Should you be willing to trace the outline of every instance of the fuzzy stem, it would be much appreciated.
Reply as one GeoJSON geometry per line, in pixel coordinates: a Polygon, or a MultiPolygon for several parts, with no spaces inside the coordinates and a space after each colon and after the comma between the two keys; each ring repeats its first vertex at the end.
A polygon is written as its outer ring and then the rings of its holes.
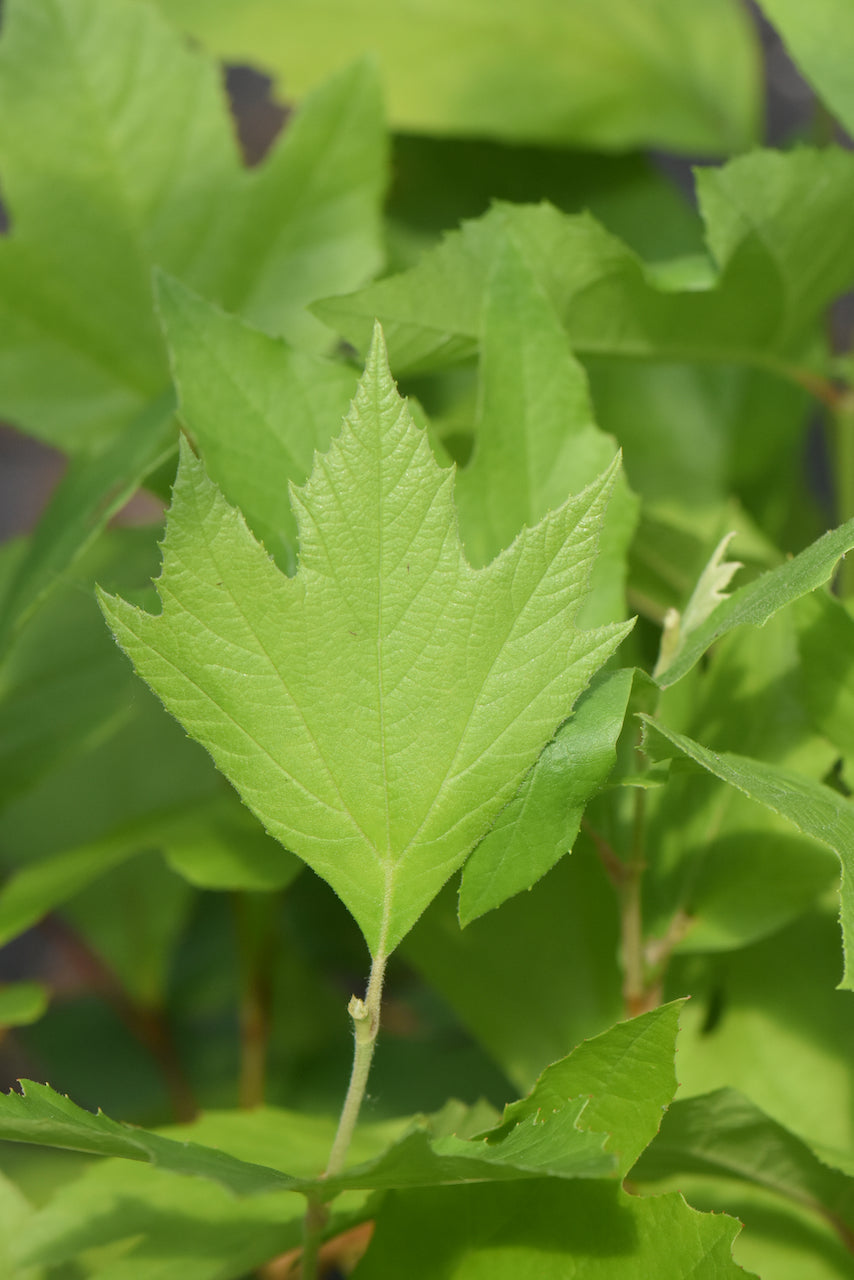
{"type": "MultiPolygon", "coordinates": [[[[364,1000],[353,995],[347,1008],[353,1021],[354,1039],[354,1055],[351,1076],[324,1176],[330,1179],[342,1171],[364,1097],[380,1024],[381,996],[388,956],[381,952],[373,958],[367,989],[364,1000]]],[[[304,1238],[301,1268],[301,1280],[316,1280],[318,1256],[323,1233],[329,1216],[328,1207],[320,1198],[310,1196],[304,1221],[304,1238]]]]}

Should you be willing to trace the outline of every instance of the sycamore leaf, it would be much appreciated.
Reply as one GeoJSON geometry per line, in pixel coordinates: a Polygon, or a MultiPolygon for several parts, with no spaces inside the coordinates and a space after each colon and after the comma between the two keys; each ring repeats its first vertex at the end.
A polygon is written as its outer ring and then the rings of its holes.
{"type": "Polygon", "coordinates": [[[291,579],[280,573],[185,445],[169,518],[159,590],[164,610],[154,617],[115,597],[102,597],[102,606],[119,642],[172,713],[203,744],[267,829],[329,881],[358,922],[374,955],[389,953],[498,815],[590,679],[631,627],[628,623],[582,632],[574,627],[616,468],[520,537],[486,569],[472,570],[464,559],[455,526],[451,471],[441,471],[395,388],[378,329],[363,380],[341,434],[302,489],[290,489],[300,540],[300,571],[291,579]]]}
{"type": "Polygon", "coordinates": [[[713,0],[699,7],[686,0],[648,0],[640,12],[631,0],[607,0],[593,18],[585,0],[532,0],[522,9],[511,0],[458,0],[452,6],[435,0],[402,8],[395,0],[364,0],[357,8],[336,0],[241,0],[158,0],[169,16],[229,61],[242,59],[278,74],[286,91],[299,93],[365,48],[380,55],[391,117],[398,131],[538,141],[552,145],[573,144],[609,151],[655,145],[698,152],[724,152],[745,147],[755,132],[758,100],[754,38],[744,15],[731,0],[713,0]],[[724,83],[718,70],[725,57],[728,74],[724,83]]]}
{"type": "Polygon", "coordinates": [[[849,959],[854,951],[854,804],[837,791],[779,766],[729,753],[715,752],[645,716],[645,749],[650,748],[654,756],[673,754],[672,748],[752,799],[787,819],[803,833],[823,843],[839,857],[843,872],[840,890],[840,919],[846,967],[839,987],[854,991],[854,978],[849,959]]]}
{"type": "Polygon", "coordinates": [[[375,316],[382,322],[397,373],[431,369],[471,355],[477,347],[482,300],[497,244],[509,235],[553,303],[577,357],[614,356],[683,362],[712,360],[789,372],[789,362],[802,360],[804,342],[828,302],[849,287],[854,276],[854,243],[847,234],[846,214],[854,197],[854,158],[841,150],[758,151],[699,174],[698,189],[710,260],[700,278],[696,272],[687,282],[654,270],[589,215],[566,215],[547,205],[495,205],[489,213],[451,233],[412,268],[345,297],[326,299],[311,309],[361,349],[367,345],[375,316]]]}
{"type": "Polygon", "coordinates": [[[0,247],[0,412],[18,426],[66,450],[77,451],[113,434],[169,388],[168,364],[153,308],[150,271],[157,264],[235,310],[298,342],[326,343],[329,337],[305,310],[306,302],[366,280],[381,262],[379,206],[384,179],[385,147],[376,72],[367,62],[345,70],[310,96],[262,165],[247,172],[240,163],[217,64],[183,39],[150,5],[134,0],[11,0],[4,8],[0,61],[0,164],[12,228],[0,247]]]}

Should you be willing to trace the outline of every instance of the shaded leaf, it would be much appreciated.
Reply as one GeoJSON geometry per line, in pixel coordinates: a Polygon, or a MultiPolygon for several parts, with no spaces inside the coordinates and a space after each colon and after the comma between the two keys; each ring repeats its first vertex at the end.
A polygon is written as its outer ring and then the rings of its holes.
{"type": "Polygon", "coordinates": [[[582,1280],[626,1280],[643,1275],[654,1275],[657,1280],[735,1280],[745,1274],[732,1260],[731,1249],[740,1224],[728,1217],[698,1214],[677,1194],[645,1199],[625,1194],[619,1187],[595,1182],[567,1183],[552,1180],[527,1184],[441,1188],[387,1196],[378,1214],[376,1232],[367,1254],[354,1273],[355,1280],[382,1280],[395,1272],[401,1258],[407,1258],[407,1275],[413,1280],[477,1280],[489,1274],[490,1280],[563,1280],[568,1276],[582,1280]]]}
{"type": "Polygon", "coordinates": [[[736,1090],[723,1089],[711,1094],[676,1101],[665,1116],[660,1134],[632,1171],[632,1181],[654,1182],[677,1173],[704,1174],[749,1181],[789,1199],[826,1218],[849,1248],[854,1248],[854,1179],[822,1162],[805,1142],[771,1119],[736,1090]]]}

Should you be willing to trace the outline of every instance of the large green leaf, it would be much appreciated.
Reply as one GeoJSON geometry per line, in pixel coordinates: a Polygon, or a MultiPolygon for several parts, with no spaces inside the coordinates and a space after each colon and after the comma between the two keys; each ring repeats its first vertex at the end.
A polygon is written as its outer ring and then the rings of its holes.
{"type": "Polygon", "coordinates": [[[696,152],[725,152],[745,146],[754,135],[758,108],[754,39],[744,16],[730,0],[715,0],[698,10],[686,0],[653,0],[640,13],[626,0],[610,0],[594,17],[582,0],[536,0],[522,12],[511,0],[466,0],[454,6],[440,0],[403,10],[391,0],[368,0],[357,12],[339,0],[284,0],[272,7],[268,0],[249,0],[237,7],[225,0],[158,0],[163,10],[229,60],[243,59],[279,75],[287,92],[298,93],[365,48],[380,54],[391,117],[397,127],[419,131],[580,144],[605,150],[650,144],[696,152]],[[721,59],[726,58],[727,82],[720,77],[721,59]]]}
{"type": "Polygon", "coordinates": [[[854,279],[854,247],[845,233],[846,212],[854,195],[854,158],[841,150],[813,151],[805,149],[786,154],[760,150],[700,176],[699,185],[709,256],[650,268],[590,216],[561,214],[550,206],[496,206],[488,215],[451,233],[411,270],[371,285],[357,293],[316,304],[314,311],[362,349],[367,345],[375,316],[383,323],[396,372],[434,368],[474,353],[480,328],[480,310],[491,263],[503,238],[510,236],[551,299],[578,357],[610,355],[660,360],[744,363],[783,372],[802,359],[804,342],[822,309],[854,279]],[[824,229],[818,244],[816,227],[824,229]]]}
{"type": "Polygon", "coordinates": [[[5,416],[27,431],[71,451],[103,438],[126,424],[169,387],[166,354],[151,302],[151,268],[157,264],[280,333],[307,341],[324,341],[319,325],[303,311],[307,302],[335,289],[352,288],[371,274],[380,262],[378,205],[383,182],[384,152],[376,75],[366,64],[341,73],[308,101],[266,163],[250,172],[241,169],[216,65],[169,28],[150,6],[134,0],[14,0],[6,6],[0,54],[0,161],[13,228],[0,253],[0,406],[5,416]]]}
{"type": "Polygon", "coordinates": [[[840,918],[846,964],[840,987],[854,990],[854,975],[848,962],[854,947],[854,864],[854,804],[838,792],[791,771],[764,761],[727,753],[714,752],[644,715],[647,742],[658,755],[660,738],[665,740],[665,754],[673,754],[672,748],[749,797],[784,817],[803,833],[823,843],[839,857],[843,872],[840,894],[840,918]]]}
{"type": "Polygon", "coordinates": [[[172,278],[158,278],[158,305],[170,353],[182,420],[202,456],[209,475],[244,514],[251,529],[285,570],[293,573],[296,560],[296,526],[292,510],[283,499],[289,482],[303,483],[311,469],[314,450],[326,450],[352,398],[358,378],[351,368],[293,349],[213,307],[172,278]]]}
{"type": "Polygon", "coordinates": [[[616,1186],[599,1183],[571,1184],[551,1180],[529,1185],[439,1188],[411,1193],[397,1193],[386,1198],[378,1214],[376,1233],[366,1256],[354,1272],[354,1280],[382,1280],[394,1274],[404,1258],[410,1280],[558,1280],[629,1280],[652,1275],[658,1280],[736,1280],[746,1274],[732,1261],[731,1249],[740,1224],[728,1217],[698,1214],[677,1194],[646,1199],[628,1195],[616,1186]]]}
{"type": "Polygon", "coordinates": [[[589,680],[629,629],[625,624],[583,632],[573,627],[613,478],[609,474],[527,532],[485,570],[468,568],[456,533],[451,473],[440,471],[393,385],[379,335],[343,433],[316,465],[304,489],[290,491],[300,533],[300,571],[294,579],[284,578],[185,448],[166,534],[161,616],[151,616],[116,598],[103,598],[103,608],[120,642],[168,707],[205,746],[267,828],[332,884],[360,925],[374,955],[389,953],[493,821],[589,680]]]}
{"type": "Polygon", "coordinates": [[[854,132],[854,94],[850,74],[851,59],[854,54],[854,13],[846,0],[814,0],[807,9],[795,0],[760,0],[760,6],[779,31],[795,63],[830,110],[834,112],[849,133],[854,132]]]}

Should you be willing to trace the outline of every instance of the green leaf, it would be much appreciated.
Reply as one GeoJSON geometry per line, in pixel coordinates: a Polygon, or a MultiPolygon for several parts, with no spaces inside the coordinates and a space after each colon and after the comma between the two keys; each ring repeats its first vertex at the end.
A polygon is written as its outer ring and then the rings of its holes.
{"type": "Polygon", "coordinates": [[[802,665],[801,675],[806,704],[815,730],[826,736],[848,761],[854,759],[854,679],[852,675],[852,654],[854,650],[854,620],[841,603],[828,594],[816,591],[798,601],[795,610],[799,652],[802,665]]]}
{"type": "Polygon", "coordinates": [[[296,525],[292,511],[283,498],[289,482],[303,483],[310,471],[315,450],[325,451],[355,392],[357,377],[350,368],[292,349],[222,312],[176,281],[161,275],[157,281],[158,306],[170,352],[182,420],[203,458],[208,474],[243,512],[251,529],[284,570],[293,574],[296,561],[296,525]]]}
{"type": "Polygon", "coordinates": [[[780,609],[821,586],[831,577],[840,558],[854,546],[854,518],[838,528],[825,534],[795,557],[735,591],[712,611],[706,619],[688,635],[672,661],[657,678],[662,688],[673,685],[689,671],[714,642],[736,627],[745,625],[760,627],[780,609]]]}
{"type": "Polygon", "coordinates": [[[848,957],[854,944],[854,864],[854,805],[836,791],[773,764],[728,753],[714,752],[646,716],[642,716],[646,727],[646,740],[655,747],[657,734],[683,755],[754,800],[787,819],[800,831],[824,844],[839,857],[843,873],[840,894],[840,918],[846,964],[840,987],[854,990],[854,973],[849,972],[848,957]]]}
{"type": "Polygon", "coordinates": [[[768,1189],[826,1218],[849,1246],[854,1242],[854,1179],[822,1162],[805,1142],[768,1117],[748,1099],[733,1090],[725,1089],[707,1095],[676,1101],[664,1118],[660,1134],[632,1171],[632,1182],[654,1182],[676,1174],[705,1174],[747,1181],[768,1189]]]}
{"type": "Polygon", "coordinates": [[[746,1274],[732,1261],[731,1248],[740,1224],[728,1217],[696,1213],[676,1194],[646,1199],[628,1195],[616,1186],[593,1182],[566,1183],[555,1180],[527,1184],[436,1188],[415,1193],[395,1193],[386,1198],[377,1216],[376,1233],[365,1257],[354,1273],[354,1280],[386,1280],[405,1257],[408,1280],[524,1280],[625,1280],[648,1275],[660,1280],[736,1280],[746,1274]]]}
{"type": "Polygon", "coordinates": [[[674,1065],[679,1018],[684,1002],[678,1000],[622,1023],[576,1047],[569,1056],[545,1069],[527,1098],[506,1107],[500,1132],[509,1125],[565,1105],[565,1099],[580,1093],[591,1095],[582,1117],[582,1127],[610,1133],[604,1149],[617,1153],[620,1175],[625,1175],[656,1134],[677,1087],[674,1065]]]}
{"type": "Polygon", "coordinates": [[[854,95],[850,75],[851,58],[854,53],[854,15],[846,0],[817,0],[806,10],[794,0],[760,0],[760,6],[781,34],[790,55],[800,71],[849,133],[854,132],[854,95]]]}
{"type": "MultiPolygon", "coordinates": [[[[117,731],[132,714],[133,683],[106,636],[92,592],[93,576],[109,581],[115,589],[132,591],[149,579],[156,565],[155,530],[115,530],[98,540],[76,567],[59,581],[44,609],[16,634],[0,668],[0,804],[3,808],[64,761],[82,754],[117,731]]],[[[23,545],[19,566],[39,558],[39,532],[31,542],[23,545]]]]}
{"type": "Polygon", "coordinates": [[[285,0],[273,8],[262,0],[250,0],[236,9],[225,0],[159,0],[167,13],[228,60],[243,59],[279,75],[288,92],[298,93],[362,50],[375,49],[380,55],[391,117],[396,128],[422,133],[456,134],[580,144],[601,150],[628,149],[650,144],[695,152],[723,152],[748,146],[756,129],[758,93],[753,35],[743,14],[728,0],[715,0],[699,11],[684,0],[653,0],[640,16],[626,0],[608,0],[596,24],[579,0],[556,7],[547,0],[535,0],[523,13],[511,4],[491,5],[465,0],[452,8],[433,2],[406,13],[389,0],[366,0],[357,13],[333,0],[285,0]],[[720,58],[727,58],[727,93],[720,78],[720,58]]]}
{"type": "Polygon", "coordinates": [[[493,565],[475,572],[466,565],[454,525],[450,472],[440,470],[393,386],[379,335],[344,430],[303,489],[290,491],[300,533],[300,572],[293,580],[282,576],[185,447],[166,534],[161,615],[151,616],[116,598],[101,597],[103,609],[120,642],[169,708],[205,746],[267,829],[329,881],[358,922],[374,955],[389,953],[505,805],[596,670],[628,631],[626,624],[581,633],[573,627],[613,476],[609,474],[518,539],[493,565]]]}
{"type": "Polygon", "coordinates": [[[616,743],[623,724],[632,684],[632,671],[626,669],[600,677],[580,699],[573,714],[548,744],[518,791],[464,865],[460,890],[459,915],[462,927],[531,886],[573,847],[588,800],[603,786],[616,762],[616,743]]]}
{"type": "Polygon", "coordinates": [[[503,238],[510,237],[552,301],[578,358],[606,355],[682,362],[713,361],[758,366],[790,377],[821,311],[854,279],[854,246],[845,234],[845,212],[854,197],[854,158],[840,150],[812,151],[805,149],[786,154],[764,150],[736,159],[720,169],[701,172],[698,182],[711,265],[685,287],[650,267],[588,215],[564,215],[547,204],[524,206],[498,205],[484,217],[450,234],[411,270],[371,285],[349,297],[324,300],[312,309],[358,347],[365,348],[375,316],[384,324],[393,365],[398,374],[440,367],[473,354],[480,330],[480,312],[490,265],[503,238]],[[817,226],[825,233],[817,245],[817,226]]]}
{"type": "Polygon", "coordinates": [[[19,1245],[22,1233],[26,1231],[32,1221],[33,1209],[28,1200],[11,1180],[0,1173],[0,1267],[7,1280],[43,1280],[43,1272],[19,1261],[20,1254],[19,1245]]]}
{"type": "Polygon", "coordinates": [[[274,330],[310,342],[326,341],[319,324],[303,310],[309,300],[365,281],[380,263],[378,210],[384,176],[384,148],[376,74],[365,64],[343,72],[312,96],[263,165],[247,173],[240,165],[217,66],[174,32],[150,6],[131,0],[12,0],[4,14],[0,61],[0,156],[12,227],[0,254],[0,409],[9,420],[41,438],[75,453],[115,434],[169,388],[165,349],[152,308],[151,270],[156,264],[274,330]]]}
{"type": "Polygon", "coordinates": [[[47,1010],[50,994],[44,986],[36,982],[19,982],[0,986],[0,1028],[27,1025],[38,1020],[47,1010]]]}
{"type": "Polygon", "coordinates": [[[693,993],[683,1015],[679,1044],[680,1096],[702,1094],[725,1087],[736,1087],[772,1118],[811,1145],[824,1144],[822,1159],[835,1165],[854,1149],[854,1117],[851,1110],[851,1064],[854,1059],[854,1028],[850,992],[836,989],[840,969],[838,920],[830,911],[813,909],[776,933],[740,950],[705,956],[674,957],[666,986],[672,994],[689,990],[693,993]]]}
{"type": "Polygon", "coordinates": [[[172,1138],[112,1121],[101,1112],[94,1116],[45,1086],[21,1080],[23,1092],[0,1095],[0,1138],[149,1162],[174,1173],[211,1179],[237,1195],[257,1195],[269,1192],[321,1190],[330,1198],[342,1190],[388,1188],[477,1180],[516,1180],[541,1176],[544,1172],[559,1178],[603,1178],[615,1173],[616,1160],[602,1151],[603,1135],[583,1131],[576,1123],[588,1100],[583,1098],[568,1102],[550,1117],[525,1119],[494,1143],[459,1138],[452,1135],[431,1138],[423,1125],[411,1130],[385,1152],[332,1178],[294,1177],[268,1165],[237,1158],[219,1149],[172,1138]]]}
{"type": "MultiPolygon", "coordinates": [[[[530,526],[602,473],[617,451],[614,442],[595,426],[585,373],[568,349],[566,336],[548,299],[515,247],[508,241],[500,244],[486,284],[483,311],[477,412],[473,459],[458,475],[455,490],[463,542],[472,565],[484,565],[512,542],[523,526],[530,526]]],[[[593,572],[586,621],[595,624],[624,616],[624,584],[627,549],[634,529],[637,504],[621,477],[610,503],[603,527],[600,555],[593,572]]]]}
{"type": "MultiPolygon", "coordinates": [[[[666,935],[676,912],[689,919],[678,949],[693,952],[741,947],[781,927],[835,890],[839,876],[839,859],[824,845],[793,830],[788,820],[703,771],[671,769],[667,785],[648,797],[645,811],[646,847],[656,853],[644,878],[644,922],[654,938],[666,935]]],[[[829,773],[838,754],[813,730],[804,697],[805,672],[800,659],[792,609],[783,609],[759,629],[744,627],[732,631],[719,643],[705,668],[696,667],[685,679],[659,697],[660,704],[638,708],[650,713],[658,710],[663,721],[716,751],[736,748],[740,754],[798,773],[818,784],[829,773]]]]}

